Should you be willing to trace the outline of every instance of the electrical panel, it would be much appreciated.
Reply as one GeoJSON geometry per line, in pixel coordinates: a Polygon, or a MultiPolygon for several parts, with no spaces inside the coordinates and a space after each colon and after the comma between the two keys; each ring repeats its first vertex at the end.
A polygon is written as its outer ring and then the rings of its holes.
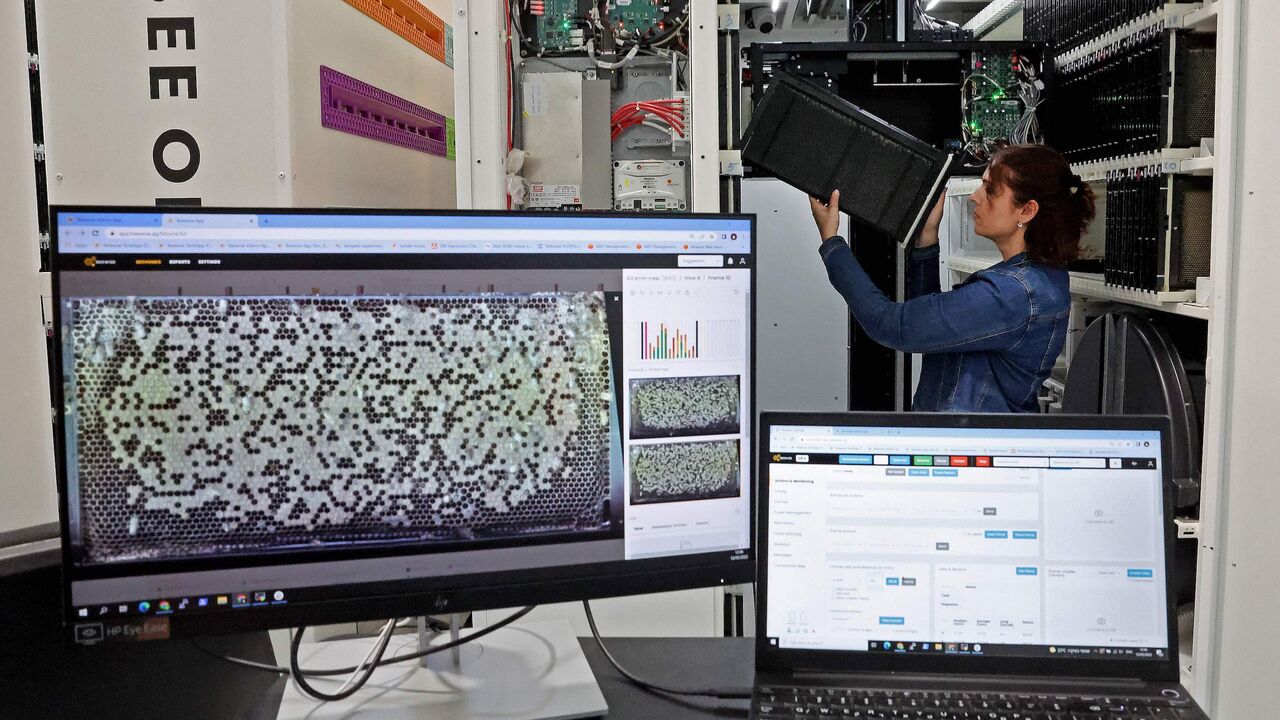
{"type": "Polygon", "coordinates": [[[689,90],[688,3],[678,0],[521,0],[512,4],[513,22],[520,35],[519,55],[513,56],[513,125],[508,187],[515,205],[524,209],[655,211],[690,211],[690,144],[693,116],[689,90]]]}
{"type": "Polygon", "coordinates": [[[984,164],[1002,144],[1035,142],[1041,138],[1039,121],[1036,115],[1043,87],[1034,63],[1017,50],[984,51],[979,49],[970,55],[970,68],[962,86],[962,100],[964,111],[961,128],[965,141],[963,149],[968,158],[984,164]]]}

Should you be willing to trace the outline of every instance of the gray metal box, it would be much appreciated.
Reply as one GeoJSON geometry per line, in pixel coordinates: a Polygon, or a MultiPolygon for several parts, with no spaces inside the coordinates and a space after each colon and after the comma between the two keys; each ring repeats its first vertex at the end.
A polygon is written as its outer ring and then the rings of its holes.
{"type": "Polygon", "coordinates": [[[582,209],[609,209],[612,205],[612,178],[610,128],[610,84],[608,80],[586,79],[580,72],[526,72],[522,74],[521,113],[524,147],[527,154],[523,174],[532,185],[526,207],[545,209],[575,208],[582,209]]]}

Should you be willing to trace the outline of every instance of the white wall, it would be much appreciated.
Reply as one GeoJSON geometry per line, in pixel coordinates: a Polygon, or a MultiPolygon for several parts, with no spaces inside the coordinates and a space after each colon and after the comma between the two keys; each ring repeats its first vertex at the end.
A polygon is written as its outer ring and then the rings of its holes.
{"type": "Polygon", "coordinates": [[[1280,242],[1277,238],[1275,204],[1280,194],[1280,177],[1275,166],[1280,157],[1280,85],[1275,76],[1280,50],[1273,36],[1280,23],[1280,4],[1271,0],[1241,0],[1244,12],[1241,25],[1241,94],[1237,126],[1239,145],[1234,165],[1237,191],[1230,209],[1235,225],[1234,283],[1226,289],[1234,312],[1226,329],[1232,339],[1224,359],[1227,388],[1225,463],[1219,512],[1218,636],[1210,686],[1216,690],[1212,717],[1223,720],[1250,720],[1276,717],[1273,695],[1280,678],[1274,653],[1280,645],[1280,563],[1276,559],[1280,528],[1275,516],[1280,509],[1280,480],[1276,476],[1274,455],[1278,431],[1275,419],[1280,407],[1280,382],[1276,376],[1280,352],[1280,324],[1275,315],[1280,303],[1280,287],[1275,278],[1280,269],[1280,242]]]}
{"type": "MultiPolygon", "coordinates": [[[[287,128],[273,93],[282,70],[273,66],[273,44],[284,42],[278,9],[284,0],[182,0],[178,2],[40,0],[37,6],[51,203],[153,205],[158,197],[200,197],[205,205],[287,205],[284,185],[278,176],[281,160],[287,160],[287,128]],[[188,132],[198,144],[201,159],[193,177],[180,183],[166,180],[156,171],[152,151],[158,137],[170,128],[188,132]],[[160,81],[159,99],[151,99],[150,68],[154,66],[195,66],[197,97],[189,99],[187,82],[179,82],[177,97],[171,97],[168,82],[160,81]],[[169,48],[166,33],[159,33],[156,51],[147,49],[149,19],[193,17],[195,48],[187,50],[187,32],[176,32],[177,47],[169,48]]],[[[168,165],[185,168],[190,153],[174,143],[163,152],[168,165]]]]}
{"type": "Polygon", "coordinates": [[[0,2],[0,96],[10,100],[0,105],[0,532],[57,521],[47,370],[38,271],[39,266],[32,139],[23,2],[0,2]]]}
{"type": "MultiPolygon", "coordinates": [[[[449,209],[457,206],[455,161],[369,139],[336,132],[321,125],[319,116],[320,92],[318,67],[322,64],[451,118],[455,116],[454,93],[455,71],[344,2],[335,1],[294,0],[288,3],[287,40],[280,34],[270,40],[286,48],[289,71],[288,87],[290,124],[292,205],[302,207],[333,205],[376,207],[449,209]]],[[[423,5],[447,22],[452,22],[450,0],[424,0],[423,5]]]]}

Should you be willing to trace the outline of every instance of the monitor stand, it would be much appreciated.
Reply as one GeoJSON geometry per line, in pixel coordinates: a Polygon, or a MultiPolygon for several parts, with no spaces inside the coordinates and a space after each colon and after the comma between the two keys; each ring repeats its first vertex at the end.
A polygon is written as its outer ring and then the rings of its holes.
{"type": "MultiPolygon", "coordinates": [[[[572,629],[566,620],[523,623],[509,626],[456,649],[426,656],[426,667],[415,660],[379,668],[362,689],[343,701],[323,703],[303,694],[291,680],[287,683],[278,716],[279,720],[345,718],[367,720],[419,719],[454,720],[481,718],[500,720],[554,720],[602,716],[609,709],[572,629]]],[[[303,643],[299,650],[300,667],[322,669],[357,665],[366,657],[377,638],[356,639],[303,643]]],[[[424,639],[435,645],[446,643],[448,636],[431,637],[421,626],[417,636],[394,635],[384,657],[390,657],[415,651],[424,639]]],[[[311,685],[322,692],[337,693],[347,676],[308,679],[311,685]]]]}

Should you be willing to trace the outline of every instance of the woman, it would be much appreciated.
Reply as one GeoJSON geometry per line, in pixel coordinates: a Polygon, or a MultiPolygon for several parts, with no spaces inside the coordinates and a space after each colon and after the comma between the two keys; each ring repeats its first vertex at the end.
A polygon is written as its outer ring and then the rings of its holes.
{"type": "Polygon", "coordinates": [[[838,233],[838,190],[827,204],[811,199],[814,216],[824,240],[819,250],[833,286],[842,294],[857,321],[873,340],[899,351],[925,354],[913,408],[921,412],[1037,412],[1037,393],[1065,345],[1070,301],[1067,265],[1078,256],[1080,239],[1095,214],[1094,194],[1056,151],[1041,145],[1007,147],[993,157],[980,188],[969,198],[975,205],[975,232],[994,241],[1004,261],[972,275],[950,292],[940,292],[937,242],[943,203],[939,200],[916,241],[907,266],[907,302],[894,303],[875,287],[838,233]]]}

